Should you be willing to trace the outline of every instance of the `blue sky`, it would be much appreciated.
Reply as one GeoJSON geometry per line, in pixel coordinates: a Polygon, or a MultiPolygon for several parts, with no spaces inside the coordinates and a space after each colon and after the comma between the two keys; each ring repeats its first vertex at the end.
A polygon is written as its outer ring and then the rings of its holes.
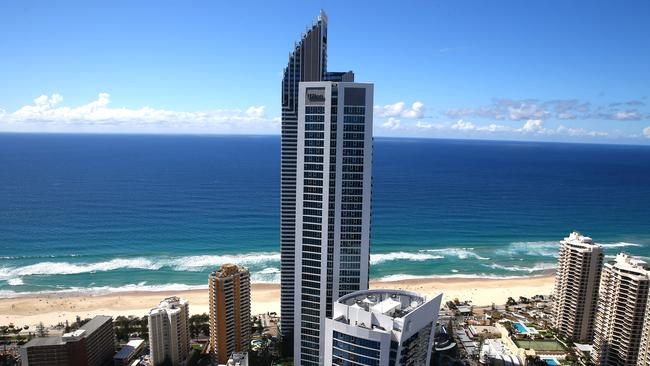
{"type": "Polygon", "coordinates": [[[281,72],[293,43],[323,8],[329,16],[329,70],[354,70],[358,80],[375,82],[375,136],[406,136],[632,143],[650,143],[650,1],[406,1],[400,2],[344,1],[36,1],[0,1],[0,131],[85,132],[224,133],[279,134],[279,97],[281,72]]]}

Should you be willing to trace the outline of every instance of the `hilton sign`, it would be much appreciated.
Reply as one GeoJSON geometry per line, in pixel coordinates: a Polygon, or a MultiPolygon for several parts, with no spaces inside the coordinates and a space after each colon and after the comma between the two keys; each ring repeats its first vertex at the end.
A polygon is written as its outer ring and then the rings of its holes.
{"type": "Polygon", "coordinates": [[[325,89],[323,88],[307,88],[306,91],[306,99],[308,103],[315,104],[323,104],[325,101],[325,89]]]}

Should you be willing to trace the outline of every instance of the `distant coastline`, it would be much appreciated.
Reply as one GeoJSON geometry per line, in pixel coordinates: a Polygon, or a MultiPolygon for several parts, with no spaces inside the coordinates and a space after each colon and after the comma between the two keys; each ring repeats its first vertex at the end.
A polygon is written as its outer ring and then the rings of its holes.
{"type": "MultiPolygon", "coordinates": [[[[208,294],[202,288],[182,291],[136,291],[98,295],[87,295],[76,293],[55,293],[0,299],[0,324],[35,325],[41,320],[47,325],[55,325],[60,322],[73,321],[78,314],[81,318],[97,315],[127,316],[143,316],[155,304],[165,297],[171,295],[182,296],[189,300],[191,314],[200,314],[208,311],[208,294]]],[[[531,297],[535,295],[548,295],[553,291],[554,275],[539,276],[510,279],[477,278],[471,279],[447,278],[413,279],[393,282],[371,281],[370,287],[403,289],[418,292],[431,297],[443,292],[445,301],[456,299],[471,301],[473,305],[503,305],[509,297],[531,297]]],[[[252,284],[252,313],[279,312],[280,300],[278,284],[252,284]]]]}

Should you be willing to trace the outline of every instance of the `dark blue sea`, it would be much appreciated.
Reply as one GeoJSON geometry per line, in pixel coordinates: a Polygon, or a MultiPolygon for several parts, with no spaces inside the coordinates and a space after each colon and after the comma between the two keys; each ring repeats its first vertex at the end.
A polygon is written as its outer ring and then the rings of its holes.
{"type": "MultiPolygon", "coordinates": [[[[0,296],[17,296],[24,293],[68,291],[111,292],[134,290],[180,289],[205,287],[208,273],[227,261],[248,265],[256,282],[279,281],[279,137],[0,134],[0,296]]],[[[575,229],[604,245],[608,257],[622,250],[642,257],[650,256],[650,147],[608,145],[379,138],[375,140],[371,270],[372,279],[433,277],[500,277],[540,275],[554,270],[558,241],[575,229]]]]}

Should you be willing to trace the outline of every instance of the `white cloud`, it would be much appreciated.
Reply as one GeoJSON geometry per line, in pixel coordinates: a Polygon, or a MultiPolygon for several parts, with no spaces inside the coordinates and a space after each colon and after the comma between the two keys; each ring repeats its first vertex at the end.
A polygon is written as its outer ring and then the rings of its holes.
{"type": "Polygon", "coordinates": [[[421,130],[433,130],[431,129],[437,130],[441,130],[445,128],[446,127],[444,124],[440,123],[435,123],[419,121],[415,124],[415,128],[421,130]]]}
{"type": "Polygon", "coordinates": [[[374,112],[375,116],[380,117],[392,117],[415,118],[420,118],[424,116],[425,107],[423,103],[419,101],[413,103],[410,108],[406,107],[406,103],[402,101],[382,106],[374,106],[374,112]]]}
{"type": "Polygon", "coordinates": [[[261,118],[265,116],[265,106],[250,106],[246,111],[246,115],[250,117],[257,118],[261,118]]]}
{"type": "Polygon", "coordinates": [[[533,119],[529,119],[522,127],[520,131],[528,133],[533,132],[539,132],[544,130],[543,124],[542,120],[537,119],[537,120],[533,119]]]}
{"type": "Polygon", "coordinates": [[[61,106],[63,98],[60,94],[42,95],[34,99],[33,104],[24,106],[12,113],[0,113],[0,130],[38,130],[57,131],[88,130],[98,129],[124,132],[150,130],[163,132],[167,130],[171,132],[177,131],[227,133],[277,133],[279,129],[279,118],[266,118],[266,106],[252,106],[244,111],[237,109],[223,109],[201,112],[186,112],[158,109],[146,106],[138,109],[119,107],[111,107],[111,95],[107,93],[99,93],[96,99],[86,104],[75,107],[61,106]]]}
{"type": "Polygon", "coordinates": [[[397,130],[402,128],[401,123],[401,121],[394,118],[395,117],[390,117],[386,122],[382,124],[382,127],[388,129],[393,130],[397,130]]]}
{"type": "Polygon", "coordinates": [[[567,127],[563,125],[559,125],[555,131],[558,134],[563,135],[567,135],[573,137],[605,137],[609,136],[609,133],[600,131],[595,131],[587,130],[583,128],[577,128],[567,127]]]}
{"type": "Polygon", "coordinates": [[[420,118],[423,116],[424,112],[424,105],[421,101],[417,101],[412,104],[412,105],[410,109],[406,109],[402,114],[403,117],[408,118],[420,118]]]}
{"type": "Polygon", "coordinates": [[[646,138],[650,138],[650,126],[647,127],[643,129],[643,134],[646,138]]]}
{"type": "Polygon", "coordinates": [[[476,130],[477,126],[475,125],[471,122],[466,122],[462,120],[458,120],[458,121],[450,126],[453,129],[463,131],[467,131],[476,130]]]}
{"type": "Polygon", "coordinates": [[[640,120],[642,117],[638,111],[617,111],[612,113],[607,116],[609,119],[616,120],[628,121],[631,120],[640,120]]]}
{"type": "Polygon", "coordinates": [[[450,128],[454,130],[465,131],[472,131],[487,132],[491,133],[496,132],[504,132],[512,130],[508,126],[500,125],[493,123],[484,126],[476,125],[473,123],[460,120],[450,126],[450,128]]]}

